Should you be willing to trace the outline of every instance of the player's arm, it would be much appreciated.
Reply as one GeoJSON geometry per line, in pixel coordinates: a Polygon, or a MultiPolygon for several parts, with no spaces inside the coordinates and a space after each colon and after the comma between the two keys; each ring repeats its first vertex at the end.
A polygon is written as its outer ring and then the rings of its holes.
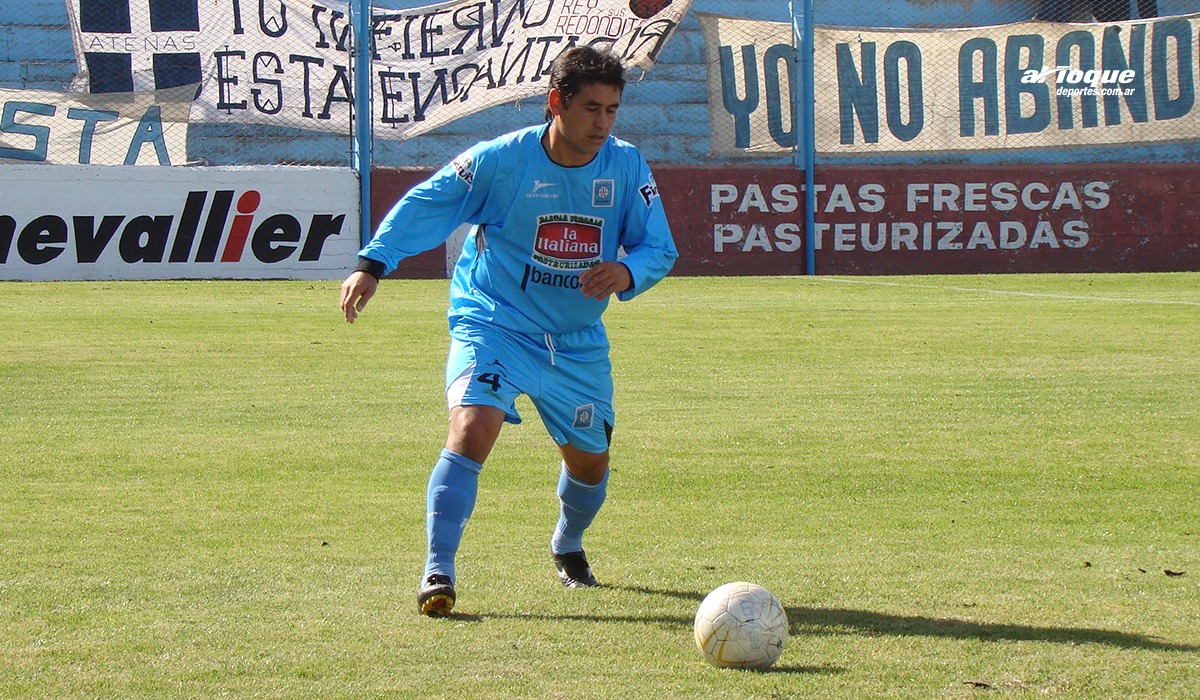
{"type": "Polygon", "coordinates": [[[359,265],[341,285],[340,306],[348,323],[353,323],[377,290],[380,279],[396,268],[401,260],[441,245],[460,224],[471,219],[482,205],[486,188],[473,186],[486,174],[475,167],[481,159],[472,151],[468,151],[405,194],[385,217],[372,239],[359,253],[359,265]]]}
{"type": "Polygon", "coordinates": [[[637,192],[633,197],[621,237],[621,244],[627,255],[620,261],[630,273],[630,286],[617,292],[617,298],[624,302],[647,290],[667,275],[673,266],[678,254],[658,191],[648,167],[643,160],[640,164],[637,180],[637,192]]]}
{"type": "Polygon", "coordinates": [[[464,153],[426,180],[409,190],[393,207],[383,219],[370,242],[359,253],[360,257],[382,264],[381,277],[395,270],[402,260],[434,248],[443,243],[458,226],[472,218],[482,205],[487,189],[480,182],[492,158],[483,158],[477,148],[464,153]]]}

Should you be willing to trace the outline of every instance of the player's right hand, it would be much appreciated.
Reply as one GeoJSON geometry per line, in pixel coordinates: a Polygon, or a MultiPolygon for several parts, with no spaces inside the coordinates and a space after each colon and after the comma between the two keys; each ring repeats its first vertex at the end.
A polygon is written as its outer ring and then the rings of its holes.
{"type": "Polygon", "coordinates": [[[348,323],[353,323],[376,291],[378,286],[378,281],[375,277],[364,271],[355,271],[342,283],[341,288],[340,306],[348,323]]]}

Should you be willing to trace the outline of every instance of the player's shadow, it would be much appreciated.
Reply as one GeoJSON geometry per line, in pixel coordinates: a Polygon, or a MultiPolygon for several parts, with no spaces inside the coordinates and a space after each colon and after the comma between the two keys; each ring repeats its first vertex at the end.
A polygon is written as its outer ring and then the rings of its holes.
{"type": "MultiPolygon", "coordinates": [[[[974,622],[961,619],[898,615],[853,609],[786,606],[789,622],[789,633],[793,635],[879,635],[933,637],[995,641],[1047,642],[1073,645],[1096,644],[1120,648],[1191,652],[1200,652],[1200,646],[1172,642],[1151,636],[1097,628],[1075,627],[1058,627],[974,622]]],[[[690,629],[694,621],[692,613],[676,615],[648,615],[631,612],[615,611],[611,614],[552,615],[522,614],[511,617],[567,619],[601,622],[632,622],[690,629]]],[[[693,611],[707,594],[703,592],[650,588],[650,587],[606,584],[602,588],[645,595],[675,598],[689,602],[688,610],[693,611]]],[[[455,613],[448,618],[463,622],[479,622],[507,615],[488,614],[476,615],[455,613]]],[[[831,672],[827,668],[790,668],[794,672],[831,672]]],[[[788,667],[776,669],[787,673],[788,667]]]]}
{"type": "Polygon", "coordinates": [[[1105,629],[1078,627],[1053,627],[996,623],[981,623],[952,618],[937,618],[886,614],[862,610],[795,607],[787,607],[791,634],[837,634],[845,632],[857,634],[940,637],[954,639],[974,639],[986,641],[1020,641],[1047,642],[1073,645],[1098,644],[1119,648],[1197,652],[1200,646],[1172,642],[1151,636],[1105,629]]]}
{"type": "MultiPolygon", "coordinates": [[[[615,612],[606,614],[493,613],[473,614],[453,612],[443,619],[463,623],[478,623],[493,619],[529,619],[561,621],[566,620],[589,622],[607,622],[634,623],[686,630],[690,633],[694,620],[693,614],[681,615],[648,615],[634,611],[626,612],[615,612]]],[[[831,675],[844,673],[845,669],[836,666],[820,665],[775,664],[766,669],[740,669],[745,672],[769,674],[784,674],[831,675]]],[[[661,590],[639,587],[604,584],[602,588],[649,595],[674,597],[697,602],[703,598],[702,594],[661,590]]]]}
{"type": "MultiPolygon", "coordinates": [[[[938,637],[954,639],[972,639],[988,641],[1035,641],[1068,644],[1099,644],[1119,648],[1195,652],[1200,651],[1200,646],[1172,642],[1151,636],[1096,628],[1074,627],[1055,627],[975,622],[958,619],[899,615],[852,609],[785,606],[789,621],[789,633],[793,635],[829,635],[846,634],[938,637]]],[[[656,589],[640,586],[613,585],[609,587],[636,593],[677,598],[699,604],[706,594],[701,592],[656,589]]],[[[680,616],[676,621],[679,625],[691,627],[693,619],[680,616]]]]}

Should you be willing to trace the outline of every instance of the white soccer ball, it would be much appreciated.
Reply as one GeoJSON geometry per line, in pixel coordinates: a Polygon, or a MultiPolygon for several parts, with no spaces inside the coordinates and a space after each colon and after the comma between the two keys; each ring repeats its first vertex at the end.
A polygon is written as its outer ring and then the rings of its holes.
{"type": "Polygon", "coordinates": [[[781,655],[788,633],[788,619],[783,606],[771,592],[755,583],[734,582],[720,586],[706,596],[699,607],[694,622],[694,634],[697,647],[708,662],[716,667],[750,668],[763,669],[772,665],[781,655]]]}

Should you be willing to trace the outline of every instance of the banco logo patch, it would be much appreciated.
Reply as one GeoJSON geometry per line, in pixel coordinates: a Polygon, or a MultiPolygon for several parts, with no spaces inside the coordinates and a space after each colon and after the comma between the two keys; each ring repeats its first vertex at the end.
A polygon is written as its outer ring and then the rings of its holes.
{"type": "Polygon", "coordinates": [[[538,217],[538,224],[532,257],[535,262],[557,270],[583,270],[591,267],[601,258],[603,219],[573,214],[551,214],[538,217]]]}
{"type": "Polygon", "coordinates": [[[654,199],[659,197],[658,187],[652,175],[648,181],[639,188],[639,191],[647,207],[651,206],[654,199]]]}

